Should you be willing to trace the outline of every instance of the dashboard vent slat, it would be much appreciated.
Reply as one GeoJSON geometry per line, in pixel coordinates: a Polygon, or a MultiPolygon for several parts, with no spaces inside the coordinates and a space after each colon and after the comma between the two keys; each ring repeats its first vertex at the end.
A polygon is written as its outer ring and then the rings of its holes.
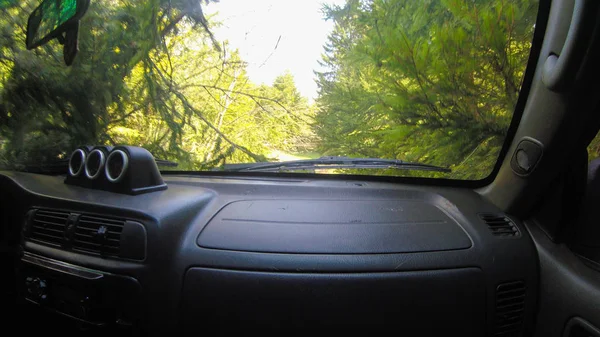
{"type": "Polygon", "coordinates": [[[31,220],[29,237],[32,241],[58,246],[62,245],[64,241],[64,233],[67,225],[67,221],[69,216],[69,212],[64,212],[43,210],[39,209],[34,212],[31,220]]]}
{"type": "Polygon", "coordinates": [[[111,257],[119,257],[121,248],[121,234],[128,220],[111,217],[105,217],[93,215],[72,213],[67,211],[39,209],[33,209],[28,212],[26,217],[27,223],[25,230],[25,235],[28,240],[33,242],[96,255],[111,257]]]}
{"type": "Polygon", "coordinates": [[[121,233],[125,224],[125,220],[106,217],[106,218],[96,216],[82,215],[79,219],[73,238],[73,249],[76,250],[104,256],[118,256],[120,251],[120,239],[121,233]]]}
{"type": "Polygon", "coordinates": [[[103,218],[92,216],[87,215],[81,218],[80,221],[87,222],[95,222],[104,224],[108,224],[121,225],[124,221],[122,220],[106,218],[103,218]]]}
{"type": "Polygon", "coordinates": [[[103,226],[107,227],[108,232],[115,233],[120,233],[121,231],[122,226],[118,227],[108,226],[104,224],[101,223],[91,224],[83,222],[78,222],[78,227],[83,229],[85,230],[96,231],[99,226],[103,226]]]}
{"type": "Polygon", "coordinates": [[[98,221],[80,220],[79,222],[80,224],[84,224],[90,226],[102,225],[103,226],[108,226],[112,228],[119,228],[123,226],[123,223],[118,224],[106,222],[98,221]]]}
{"type": "Polygon", "coordinates": [[[83,213],[72,211],[56,209],[42,209],[34,207],[28,210],[24,217],[24,223],[22,231],[25,240],[32,243],[54,247],[64,250],[98,256],[105,258],[114,258],[141,261],[145,259],[146,247],[146,232],[143,224],[126,218],[122,218],[110,215],[83,213]]]}
{"type": "Polygon", "coordinates": [[[495,327],[494,336],[501,337],[506,337],[521,336],[522,334],[524,318],[524,307],[525,303],[526,287],[524,281],[517,281],[515,282],[505,283],[498,286],[496,292],[496,304],[495,327]]]}
{"type": "Polygon", "coordinates": [[[38,225],[33,225],[34,226],[31,228],[35,228],[36,232],[44,233],[48,234],[49,233],[56,233],[56,235],[63,236],[64,232],[65,231],[61,231],[61,230],[48,227],[42,227],[38,225]]]}
{"type": "Polygon", "coordinates": [[[38,219],[34,219],[33,222],[33,226],[43,228],[47,228],[52,227],[56,229],[63,230],[64,230],[64,226],[66,225],[66,219],[64,219],[53,221],[46,221],[38,219]]]}
{"type": "Polygon", "coordinates": [[[513,221],[505,215],[501,214],[480,214],[480,218],[485,222],[492,233],[492,235],[502,237],[515,237],[520,235],[519,231],[517,227],[513,221]]]}

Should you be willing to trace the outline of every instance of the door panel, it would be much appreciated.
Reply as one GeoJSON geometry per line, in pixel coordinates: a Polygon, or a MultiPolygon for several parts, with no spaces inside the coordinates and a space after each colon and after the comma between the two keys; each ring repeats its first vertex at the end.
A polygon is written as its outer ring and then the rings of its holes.
{"type": "Polygon", "coordinates": [[[538,253],[540,261],[540,281],[539,312],[537,321],[536,336],[545,337],[562,336],[568,321],[574,317],[580,317],[597,327],[600,326],[600,273],[585,264],[582,259],[578,257],[564,244],[554,244],[534,220],[526,223],[526,224],[538,249],[538,253]]]}
{"type": "MultiPolygon", "coordinates": [[[[570,250],[577,247],[576,236],[572,235],[579,226],[599,225],[597,219],[589,220],[582,225],[579,215],[586,184],[587,160],[581,155],[592,137],[586,140],[591,131],[596,133],[600,124],[600,62],[599,0],[553,0],[549,2],[541,1],[540,12],[550,6],[542,44],[532,84],[523,113],[511,147],[494,182],[479,192],[502,209],[513,215],[530,220],[526,223],[538,250],[540,274],[538,315],[535,336],[546,337],[584,337],[594,336],[595,331],[600,325],[600,269],[570,250]],[[520,139],[533,138],[543,147],[543,154],[535,170],[526,176],[520,176],[511,169],[510,163],[520,139]],[[554,67],[562,57],[565,64],[554,67]]],[[[600,243],[600,237],[592,238],[588,236],[585,240],[600,243]]]]}

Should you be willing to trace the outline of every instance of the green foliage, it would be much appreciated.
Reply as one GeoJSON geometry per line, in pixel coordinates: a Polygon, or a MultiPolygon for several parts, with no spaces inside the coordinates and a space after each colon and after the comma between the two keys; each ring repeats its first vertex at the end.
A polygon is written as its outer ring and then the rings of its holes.
{"type": "Polygon", "coordinates": [[[598,158],[600,158],[600,134],[599,132],[589,145],[587,149],[588,155],[588,159],[590,162],[598,158]]]}
{"type": "Polygon", "coordinates": [[[129,144],[147,147],[157,157],[181,162],[180,169],[198,169],[217,166],[229,161],[264,160],[274,149],[293,150],[305,147],[304,141],[312,136],[309,124],[311,113],[306,100],[299,95],[291,75],[286,74],[277,79],[273,86],[256,86],[250,82],[245,72],[246,65],[236,52],[215,41],[210,31],[210,24],[202,13],[202,7],[210,1],[186,0],[124,0],[92,1],[89,11],[81,22],[79,55],[72,67],[64,67],[61,57],[61,47],[56,41],[33,51],[24,51],[25,24],[27,16],[39,1],[30,0],[2,6],[0,16],[0,72],[3,103],[0,109],[0,140],[4,162],[24,163],[62,158],[80,144],[129,144]]]}
{"type": "Polygon", "coordinates": [[[322,63],[331,71],[318,74],[320,90],[317,134],[322,138],[321,149],[324,153],[401,159],[451,167],[454,171],[450,177],[464,179],[481,179],[489,174],[497,158],[514,110],[529,53],[538,1],[526,0],[512,1],[496,0],[461,1],[457,0],[375,0],[369,1],[349,0],[344,7],[325,7],[326,15],[335,22],[335,30],[330,37],[322,63]]]}
{"type": "Polygon", "coordinates": [[[228,163],[269,160],[298,154],[393,158],[451,167],[453,174],[386,170],[351,170],[337,173],[374,174],[481,179],[491,172],[511,120],[528,57],[538,0],[348,0],[344,6],[324,7],[324,13],[336,26],[325,47],[322,63],[328,71],[316,74],[319,86],[319,97],[314,105],[299,94],[291,74],[285,72],[270,85],[252,84],[246,72],[247,63],[226,42],[216,40],[210,31],[214,20],[203,16],[202,7],[214,0],[94,0],[81,23],[79,54],[72,67],[63,66],[61,45],[56,41],[32,51],[24,50],[27,16],[39,4],[39,0],[1,1],[0,15],[0,165],[10,166],[65,158],[72,149],[83,144],[127,144],[145,147],[160,159],[179,161],[181,170],[209,169],[228,163]]]}

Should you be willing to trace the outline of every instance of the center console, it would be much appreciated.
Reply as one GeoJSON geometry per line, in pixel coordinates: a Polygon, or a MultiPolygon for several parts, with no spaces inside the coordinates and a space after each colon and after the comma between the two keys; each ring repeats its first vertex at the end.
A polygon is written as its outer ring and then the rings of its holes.
{"type": "Polygon", "coordinates": [[[33,306],[46,312],[46,316],[59,315],[78,323],[79,327],[87,329],[100,328],[116,329],[122,332],[133,331],[137,328],[139,321],[140,286],[138,281],[132,278],[86,268],[26,252],[21,260],[20,272],[21,292],[27,305],[33,306]]]}

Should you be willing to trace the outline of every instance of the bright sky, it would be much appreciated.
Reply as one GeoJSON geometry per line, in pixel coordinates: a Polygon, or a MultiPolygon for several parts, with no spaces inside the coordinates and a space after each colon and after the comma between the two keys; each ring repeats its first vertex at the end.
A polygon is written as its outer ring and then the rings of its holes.
{"type": "Polygon", "coordinates": [[[328,35],[333,30],[333,22],[323,20],[322,7],[324,3],[342,5],[346,0],[222,0],[218,3],[212,3],[204,7],[204,11],[207,16],[217,14],[212,21],[222,22],[222,26],[212,29],[218,40],[228,40],[231,48],[239,50],[243,59],[248,63],[248,74],[251,80],[256,83],[272,84],[275,78],[286,71],[290,71],[294,77],[297,86],[302,95],[312,99],[317,97],[317,87],[313,71],[321,69],[318,64],[328,35]]]}

